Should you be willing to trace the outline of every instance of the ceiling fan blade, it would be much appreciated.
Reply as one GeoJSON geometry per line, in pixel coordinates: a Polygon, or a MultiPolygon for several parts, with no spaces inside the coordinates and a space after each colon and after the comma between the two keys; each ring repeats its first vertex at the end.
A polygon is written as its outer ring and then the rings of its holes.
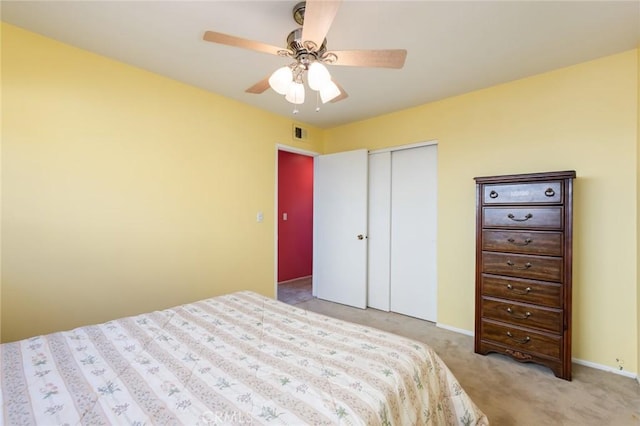
{"type": "Polygon", "coordinates": [[[334,51],[328,52],[337,55],[337,60],[330,65],[338,65],[363,67],[402,68],[405,62],[407,51],[403,49],[393,49],[389,50],[356,50],[334,51]]]}
{"type": "Polygon", "coordinates": [[[270,87],[269,82],[269,77],[271,76],[268,76],[263,79],[252,86],[245,90],[246,93],[259,94],[263,93],[265,91],[270,87]]]}
{"type": "Polygon", "coordinates": [[[251,40],[211,31],[206,31],[203,36],[203,40],[235,47],[238,47],[261,52],[276,55],[278,55],[280,51],[286,50],[286,49],[251,40]]]}
{"type": "Polygon", "coordinates": [[[329,102],[334,103],[347,98],[349,96],[341,85],[334,80],[333,81],[339,89],[341,93],[329,102]]]}
{"type": "Polygon", "coordinates": [[[337,12],[341,2],[334,0],[307,0],[305,5],[304,20],[302,35],[302,41],[311,41],[315,43],[317,47],[321,46],[329,30],[337,12]]]}

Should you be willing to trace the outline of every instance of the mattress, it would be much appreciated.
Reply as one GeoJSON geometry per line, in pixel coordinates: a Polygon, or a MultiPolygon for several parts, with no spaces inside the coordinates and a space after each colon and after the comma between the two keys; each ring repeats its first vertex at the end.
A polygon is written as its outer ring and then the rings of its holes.
{"type": "Polygon", "coordinates": [[[211,425],[216,424],[343,425],[488,425],[488,420],[473,402],[438,355],[426,344],[372,328],[343,321],[294,307],[249,291],[242,291],[167,309],[0,345],[2,362],[0,402],[3,408],[2,420],[5,425],[121,424],[142,425],[211,425]]]}

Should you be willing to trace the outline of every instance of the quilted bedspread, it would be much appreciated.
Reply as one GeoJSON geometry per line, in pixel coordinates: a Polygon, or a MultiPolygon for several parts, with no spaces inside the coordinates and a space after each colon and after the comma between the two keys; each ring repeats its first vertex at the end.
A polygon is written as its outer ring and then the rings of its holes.
{"type": "Polygon", "coordinates": [[[248,291],[243,291],[163,310],[1,345],[1,385],[2,423],[6,425],[128,424],[135,425],[211,425],[215,424],[356,425],[488,425],[487,419],[469,398],[442,360],[425,344],[372,328],[335,319],[293,307],[248,291]]]}

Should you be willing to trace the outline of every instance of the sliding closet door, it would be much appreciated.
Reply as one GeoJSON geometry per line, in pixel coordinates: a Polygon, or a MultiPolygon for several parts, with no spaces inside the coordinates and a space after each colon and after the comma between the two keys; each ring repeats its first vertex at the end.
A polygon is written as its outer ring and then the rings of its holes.
{"type": "Polygon", "coordinates": [[[431,321],[436,321],[437,315],[436,233],[437,219],[436,215],[437,189],[437,145],[430,145],[391,152],[391,194],[390,305],[391,311],[431,321]]]}
{"type": "Polygon", "coordinates": [[[369,154],[369,217],[368,224],[369,228],[368,255],[368,306],[377,309],[385,311],[390,311],[390,247],[391,225],[391,151],[382,152],[369,154]]]}

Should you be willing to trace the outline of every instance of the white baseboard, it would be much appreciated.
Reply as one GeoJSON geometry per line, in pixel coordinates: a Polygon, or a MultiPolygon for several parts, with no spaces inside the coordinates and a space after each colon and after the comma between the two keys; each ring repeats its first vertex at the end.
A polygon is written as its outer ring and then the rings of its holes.
{"type": "MultiPolygon", "coordinates": [[[[640,375],[635,373],[600,364],[576,358],[572,358],[572,362],[581,365],[609,372],[634,379],[640,384],[640,375]]],[[[440,323],[436,323],[437,327],[462,334],[474,337],[474,332],[440,323]]]]}
{"type": "Polygon", "coordinates": [[[454,327],[444,324],[440,323],[436,323],[436,326],[440,328],[455,332],[473,337],[475,332],[467,330],[454,327]]]}
{"type": "Polygon", "coordinates": [[[277,283],[278,285],[280,284],[284,284],[293,282],[305,279],[311,278],[313,276],[311,275],[306,275],[308,276],[304,276],[295,278],[288,280],[282,281],[277,283]]]}
{"type": "Polygon", "coordinates": [[[581,365],[609,372],[630,378],[635,379],[640,383],[640,376],[632,372],[627,371],[618,369],[613,367],[584,360],[576,358],[572,358],[572,362],[581,365]]]}

